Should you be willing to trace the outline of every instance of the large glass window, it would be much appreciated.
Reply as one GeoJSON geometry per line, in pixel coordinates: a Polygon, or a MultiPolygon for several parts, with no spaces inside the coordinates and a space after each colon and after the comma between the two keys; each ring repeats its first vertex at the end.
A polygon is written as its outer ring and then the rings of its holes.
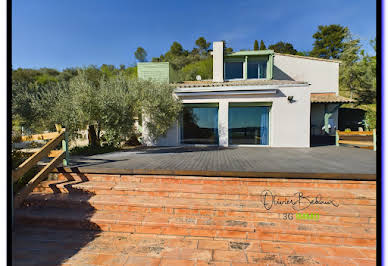
{"type": "Polygon", "coordinates": [[[263,104],[257,103],[230,103],[229,106],[229,144],[243,144],[264,145],[268,145],[269,135],[269,106],[259,106],[263,104]]]}
{"type": "Polygon", "coordinates": [[[247,78],[250,79],[266,78],[267,64],[267,62],[265,61],[259,61],[257,62],[248,62],[247,71],[247,78]]]}
{"type": "Polygon", "coordinates": [[[225,65],[225,79],[243,79],[243,62],[226,62],[225,65]]]}
{"type": "Polygon", "coordinates": [[[181,143],[186,144],[218,144],[218,104],[184,104],[181,119],[181,125],[180,129],[181,133],[181,143]]]}

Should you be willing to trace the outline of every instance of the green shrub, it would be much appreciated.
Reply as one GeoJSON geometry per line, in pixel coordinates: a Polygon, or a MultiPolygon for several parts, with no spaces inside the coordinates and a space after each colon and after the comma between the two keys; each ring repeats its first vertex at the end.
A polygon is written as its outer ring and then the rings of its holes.
{"type": "Polygon", "coordinates": [[[369,130],[375,129],[376,127],[376,111],[372,109],[369,109],[365,114],[365,118],[366,126],[368,129],[369,130]]]}

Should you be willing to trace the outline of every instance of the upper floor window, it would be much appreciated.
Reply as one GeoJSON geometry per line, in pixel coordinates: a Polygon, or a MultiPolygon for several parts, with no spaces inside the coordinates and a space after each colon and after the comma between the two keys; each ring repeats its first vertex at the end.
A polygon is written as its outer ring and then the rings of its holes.
{"type": "Polygon", "coordinates": [[[226,80],[231,79],[243,79],[243,62],[226,62],[225,65],[225,78],[226,80]]]}
{"type": "Polygon", "coordinates": [[[267,68],[267,62],[265,61],[259,61],[255,62],[248,62],[247,71],[247,78],[250,79],[262,79],[266,78],[267,68]]]}

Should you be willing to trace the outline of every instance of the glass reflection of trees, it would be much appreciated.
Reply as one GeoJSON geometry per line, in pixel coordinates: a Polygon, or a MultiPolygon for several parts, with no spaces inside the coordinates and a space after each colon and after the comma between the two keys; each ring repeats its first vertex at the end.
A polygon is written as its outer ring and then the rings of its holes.
{"type": "MultiPolygon", "coordinates": [[[[195,107],[184,107],[183,110],[182,120],[183,124],[182,129],[182,143],[187,144],[218,144],[218,130],[217,125],[213,125],[213,127],[201,127],[200,122],[201,118],[199,114],[195,114],[194,111],[196,109],[202,108],[202,107],[197,108],[195,107]]],[[[215,114],[213,115],[217,116],[217,108],[203,108],[205,109],[210,109],[207,111],[211,112],[214,110],[215,114]]]]}

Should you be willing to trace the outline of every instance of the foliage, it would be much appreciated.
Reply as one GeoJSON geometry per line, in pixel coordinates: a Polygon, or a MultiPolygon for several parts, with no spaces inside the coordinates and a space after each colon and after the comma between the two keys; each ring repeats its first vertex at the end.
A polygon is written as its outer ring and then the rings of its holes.
{"type": "Polygon", "coordinates": [[[297,52],[296,48],[295,50],[292,44],[290,43],[279,41],[281,42],[278,42],[269,46],[268,49],[273,50],[278,53],[290,54],[295,55],[297,52]]]}
{"type": "Polygon", "coordinates": [[[140,47],[138,47],[134,54],[136,59],[140,62],[145,62],[147,55],[147,53],[144,48],[140,47]]]}
{"type": "Polygon", "coordinates": [[[183,75],[184,80],[195,80],[197,75],[201,75],[201,79],[212,79],[213,71],[213,61],[212,57],[208,57],[207,59],[192,63],[187,65],[182,69],[183,75]]]}
{"type": "MultiPolygon", "coordinates": [[[[340,74],[339,78],[340,84],[340,89],[343,91],[350,90],[350,96],[352,99],[355,92],[358,104],[367,104],[374,103],[376,99],[376,56],[370,56],[366,54],[364,50],[361,50],[360,39],[353,39],[349,33],[343,46],[344,48],[340,58],[342,63],[340,65],[340,74]]],[[[372,47],[375,42],[371,41],[372,47]]]]}
{"type": "Polygon", "coordinates": [[[74,138],[78,130],[88,128],[90,146],[99,147],[103,142],[115,146],[128,139],[136,133],[134,126],[135,118],[143,112],[153,118],[149,123],[153,138],[165,133],[168,127],[177,118],[181,103],[172,96],[172,87],[165,85],[128,78],[123,72],[110,77],[102,75],[97,82],[93,68],[79,70],[79,74],[68,82],[61,82],[49,88],[44,88],[30,97],[32,110],[35,116],[34,121],[48,128],[56,124],[62,124],[74,138]]]}
{"type": "Polygon", "coordinates": [[[376,127],[376,110],[370,109],[369,108],[365,114],[365,121],[369,130],[375,129],[376,127]]]}
{"type": "Polygon", "coordinates": [[[296,54],[296,55],[303,56],[310,56],[310,51],[298,51],[296,54]]]}
{"type": "Polygon", "coordinates": [[[231,53],[233,52],[233,48],[229,47],[227,47],[227,42],[224,40],[222,40],[224,47],[224,51],[226,54],[231,53]]]}
{"type": "Polygon", "coordinates": [[[259,50],[259,45],[257,40],[254,41],[254,46],[253,50],[259,50]]]}
{"type": "MultiPolygon", "coordinates": [[[[209,48],[211,44],[209,41],[208,43],[204,37],[199,37],[195,42],[195,43],[198,48],[198,50],[199,54],[204,55],[206,56],[208,52],[209,48]]],[[[193,49],[195,53],[196,50],[193,49]]]]}
{"type": "Polygon", "coordinates": [[[261,40],[260,45],[259,51],[260,50],[266,50],[266,47],[263,40],[261,40]]]}
{"type": "Polygon", "coordinates": [[[336,24],[330,25],[322,25],[318,26],[318,31],[312,36],[315,40],[313,48],[310,54],[311,56],[329,59],[339,59],[344,49],[344,41],[346,37],[347,37],[349,33],[349,29],[340,25],[336,24]]]}
{"type": "Polygon", "coordinates": [[[180,100],[174,96],[173,91],[174,91],[174,87],[168,84],[160,83],[153,83],[149,81],[138,81],[138,85],[141,89],[140,102],[141,100],[141,108],[144,113],[145,117],[144,121],[148,129],[149,135],[152,139],[156,139],[158,137],[166,134],[168,129],[171,127],[172,123],[176,121],[181,110],[182,106],[180,100]]]}

